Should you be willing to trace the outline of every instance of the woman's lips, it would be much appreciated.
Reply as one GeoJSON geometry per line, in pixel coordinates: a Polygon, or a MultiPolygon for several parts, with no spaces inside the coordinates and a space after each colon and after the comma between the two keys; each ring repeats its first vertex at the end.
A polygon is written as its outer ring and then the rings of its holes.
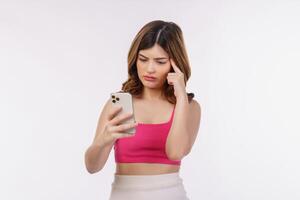
{"type": "Polygon", "coordinates": [[[156,78],[154,77],[144,76],[144,79],[148,81],[155,81],[156,78]]]}

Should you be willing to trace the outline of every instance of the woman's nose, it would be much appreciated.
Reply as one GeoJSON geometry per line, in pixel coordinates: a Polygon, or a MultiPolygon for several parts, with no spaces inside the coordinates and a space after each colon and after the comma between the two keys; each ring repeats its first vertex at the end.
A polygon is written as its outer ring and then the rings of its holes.
{"type": "Polygon", "coordinates": [[[146,69],[147,69],[147,72],[154,72],[155,70],[155,66],[153,62],[149,62],[146,69]]]}

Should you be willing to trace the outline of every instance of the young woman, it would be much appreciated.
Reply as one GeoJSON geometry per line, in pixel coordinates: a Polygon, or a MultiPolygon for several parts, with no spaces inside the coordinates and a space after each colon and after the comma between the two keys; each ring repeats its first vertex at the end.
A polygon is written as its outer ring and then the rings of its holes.
{"type": "Polygon", "coordinates": [[[128,80],[122,84],[122,91],[131,93],[133,100],[133,108],[136,123],[120,125],[122,121],[132,117],[132,113],[118,114],[122,108],[113,107],[110,98],[106,103],[100,115],[94,139],[91,145],[85,153],[85,162],[88,172],[96,173],[104,167],[113,146],[115,155],[116,169],[109,200],[141,200],[145,199],[184,200],[188,199],[181,176],[179,174],[182,159],[191,151],[199,129],[201,110],[199,103],[193,99],[194,95],[186,92],[186,83],[191,74],[190,67],[181,29],[176,23],[156,20],[147,24],[138,32],[131,45],[128,56],[128,80]],[[136,127],[135,135],[131,135],[124,133],[129,128],[136,127]]]}

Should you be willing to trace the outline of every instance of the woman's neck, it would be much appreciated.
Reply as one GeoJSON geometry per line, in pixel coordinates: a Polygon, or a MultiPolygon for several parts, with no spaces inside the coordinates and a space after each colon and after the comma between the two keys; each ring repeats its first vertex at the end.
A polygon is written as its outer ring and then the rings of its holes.
{"type": "Polygon", "coordinates": [[[143,88],[142,94],[141,95],[142,99],[147,100],[155,101],[158,100],[165,100],[165,98],[162,90],[160,89],[155,89],[143,88]]]}

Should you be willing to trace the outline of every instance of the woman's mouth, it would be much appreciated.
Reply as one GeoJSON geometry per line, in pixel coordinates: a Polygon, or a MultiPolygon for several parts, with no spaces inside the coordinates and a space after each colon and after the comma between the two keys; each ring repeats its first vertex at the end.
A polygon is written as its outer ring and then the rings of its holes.
{"type": "Polygon", "coordinates": [[[155,81],[157,79],[154,77],[148,76],[144,76],[144,79],[147,81],[155,81]]]}

